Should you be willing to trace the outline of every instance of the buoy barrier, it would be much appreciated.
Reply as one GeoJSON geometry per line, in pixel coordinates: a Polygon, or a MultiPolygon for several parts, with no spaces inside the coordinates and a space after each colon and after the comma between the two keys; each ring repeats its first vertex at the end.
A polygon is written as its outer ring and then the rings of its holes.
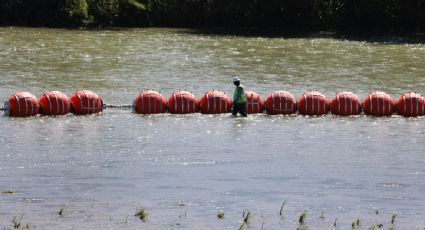
{"type": "Polygon", "coordinates": [[[227,96],[224,92],[216,90],[211,90],[213,91],[208,91],[201,99],[199,103],[199,105],[201,113],[206,114],[212,114],[229,113],[231,112],[232,100],[229,98],[227,96]]]}
{"type": "Polygon", "coordinates": [[[170,97],[168,100],[168,111],[173,114],[181,114],[194,113],[198,112],[199,107],[198,109],[199,100],[194,94],[188,91],[175,91],[170,97]]]}
{"type": "Polygon", "coordinates": [[[392,97],[384,92],[380,91],[376,91],[371,93],[365,97],[363,105],[364,105],[364,112],[366,115],[381,116],[390,116],[393,114],[395,107],[395,103],[392,97]]]}
{"type": "Polygon", "coordinates": [[[251,91],[247,91],[246,93],[245,91],[246,105],[246,112],[249,114],[259,113],[263,113],[264,109],[264,100],[258,93],[251,91]]]}
{"type": "Polygon", "coordinates": [[[321,93],[317,91],[312,91],[308,92],[305,92],[300,98],[298,104],[298,109],[300,114],[305,115],[315,115],[319,116],[325,114],[329,112],[329,101],[326,97],[326,96],[321,93]]]}
{"type": "Polygon", "coordinates": [[[361,113],[362,111],[362,104],[361,100],[358,96],[351,92],[350,92],[343,91],[336,94],[331,101],[331,113],[337,115],[346,116],[353,115],[357,115],[361,113]]]}
{"type": "Polygon", "coordinates": [[[266,113],[270,115],[272,115],[283,114],[283,115],[296,113],[297,109],[297,102],[293,94],[290,93],[286,91],[273,91],[266,99],[265,105],[266,113]]]}
{"type": "Polygon", "coordinates": [[[136,113],[141,114],[153,114],[162,113],[166,112],[167,107],[167,103],[166,99],[160,92],[151,90],[145,90],[140,93],[135,99],[133,103],[134,109],[136,113]]]}
{"type": "Polygon", "coordinates": [[[75,92],[71,98],[71,112],[77,115],[82,115],[98,113],[102,111],[103,109],[103,102],[101,98],[95,93],[89,90],[83,90],[75,92]]]}
{"type": "MultiPolygon", "coordinates": [[[[207,114],[231,113],[232,101],[224,92],[216,90],[208,91],[199,101],[193,93],[186,91],[175,91],[170,97],[168,101],[157,91],[147,90],[142,92],[137,96],[132,105],[110,105],[104,104],[101,98],[94,92],[87,90],[82,90],[74,93],[70,99],[63,93],[56,91],[48,91],[42,94],[39,100],[29,92],[17,92],[8,99],[0,109],[6,115],[17,117],[27,117],[40,113],[44,115],[63,115],[71,112],[77,115],[98,113],[107,108],[129,108],[141,114],[163,113],[167,111],[171,113],[190,113],[199,112],[207,114]]],[[[366,115],[381,116],[391,116],[395,111],[402,116],[408,117],[425,116],[425,100],[422,95],[412,92],[405,93],[395,102],[391,96],[381,91],[376,91],[367,95],[362,104],[358,96],[351,92],[343,91],[336,94],[331,102],[321,93],[317,91],[306,92],[300,97],[298,103],[292,94],[286,91],[273,91],[267,98],[265,102],[257,92],[247,91],[245,95],[247,100],[247,113],[261,113],[265,111],[268,115],[285,114],[293,114],[298,110],[301,115],[322,115],[328,113],[330,109],[332,114],[344,116],[361,114],[362,110],[366,115]]]]}
{"type": "Polygon", "coordinates": [[[57,91],[47,91],[40,97],[39,102],[40,110],[40,114],[47,115],[64,115],[69,113],[70,111],[70,104],[71,104],[70,100],[64,93],[57,91]]]}
{"type": "Polygon", "coordinates": [[[412,117],[421,116],[425,115],[425,103],[424,98],[422,95],[412,92],[408,92],[404,94],[397,100],[396,105],[396,110],[398,114],[407,117],[412,117]]]}
{"type": "Polygon", "coordinates": [[[14,95],[10,96],[8,101],[5,104],[5,108],[4,110],[6,115],[9,115],[15,117],[24,117],[33,116],[37,114],[39,110],[39,103],[37,99],[33,94],[26,92],[16,92],[14,95]]]}

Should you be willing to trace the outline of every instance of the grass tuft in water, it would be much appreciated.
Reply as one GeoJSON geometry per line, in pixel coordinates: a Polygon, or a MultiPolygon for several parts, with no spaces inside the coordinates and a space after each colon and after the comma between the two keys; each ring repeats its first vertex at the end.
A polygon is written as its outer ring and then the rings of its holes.
{"type": "Polygon", "coordinates": [[[287,200],[285,200],[282,204],[280,209],[279,216],[283,217],[281,216],[283,216],[283,211],[285,204],[286,206],[287,200]]]}
{"type": "Polygon", "coordinates": [[[148,217],[148,212],[146,208],[139,208],[136,213],[135,216],[137,216],[141,221],[146,222],[148,217]]]}
{"type": "Polygon", "coordinates": [[[221,210],[219,212],[218,210],[217,217],[219,219],[224,219],[224,212],[225,211],[221,210]]]}
{"type": "Polygon", "coordinates": [[[337,224],[337,219],[336,217],[333,223],[333,227],[336,228],[337,224]]]}
{"type": "Polygon", "coordinates": [[[391,218],[391,224],[389,230],[395,230],[395,220],[397,216],[397,213],[394,211],[391,218]]]}
{"type": "Polygon", "coordinates": [[[297,230],[307,230],[309,229],[307,225],[305,224],[307,217],[307,211],[304,211],[304,212],[300,214],[298,221],[299,223],[299,227],[298,225],[297,230]]]}
{"type": "Polygon", "coordinates": [[[373,230],[382,229],[384,227],[383,224],[375,224],[371,226],[367,229],[369,230],[373,230]]]}
{"type": "Polygon", "coordinates": [[[16,193],[17,192],[13,191],[7,190],[9,191],[5,191],[1,192],[1,195],[15,195],[16,193]]]}
{"type": "Polygon", "coordinates": [[[325,220],[324,213],[324,211],[322,211],[319,217],[318,218],[318,219],[325,220]]]}
{"type": "Polygon", "coordinates": [[[64,216],[65,212],[65,207],[63,207],[59,210],[58,214],[60,217],[64,216]]]}
{"type": "Polygon", "coordinates": [[[395,220],[397,216],[397,213],[394,211],[391,218],[391,224],[394,225],[395,224],[395,220]]]}
{"type": "Polygon", "coordinates": [[[352,229],[358,229],[360,227],[360,223],[361,223],[360,219],[355,219],[354,221],[353,219],[352,225],[352,229]]]}
{"type": "Polygon", "coordinates": [[[13,217],[12,222],[13,226],[15,229],[19,229],[21,226],[21,221],[24,215],[24,213],[20,213],[22,214],[19,214],[13,217]]]}
{"type": "Polygon", "coordinates": [[[287,202],[287,200],[286,200],[282,203],[279,213],[280,219],[279,223],[283,223],[285,219],[285,217],[283,211],[285,206],[287,202]]]}
{"type": "Polygon", "coordinates": [[[374,210],[376,215],[379,215],[379,209],[377,208],[374,210]]]}
{"type": "Polygon", "coordinates": [[[244,210],[243,217],[243,219],[244,223],[249,224],[251,220],[252,215],[250,211],[248,210],[244,210]]]}
{"type": "Polygon", "coordinates": [[[240,227],[239,230],[243,230],[248,228],[251,221],[252,215],[250,211],[246,209],[243,212],[242,216],[243,218],[243,222],[240,227]]]}
{"type": "Polygon", "coordinates": [[[301,224],[304,224],[306,220],[307,216],[307,212],[305,210],[304,212],[300,214],[299,219],[299,221],[297,221],[301,224]]]}

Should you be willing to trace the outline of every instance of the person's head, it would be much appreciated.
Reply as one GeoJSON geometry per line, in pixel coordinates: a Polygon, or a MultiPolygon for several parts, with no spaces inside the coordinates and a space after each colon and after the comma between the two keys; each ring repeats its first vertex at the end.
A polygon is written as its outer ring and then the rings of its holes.
{"type": "Polygon", "coordinates": [[[239,86],[240,84],[240,78],[238,77],[234,77],[233,80],[235,86],[239,86]]]}

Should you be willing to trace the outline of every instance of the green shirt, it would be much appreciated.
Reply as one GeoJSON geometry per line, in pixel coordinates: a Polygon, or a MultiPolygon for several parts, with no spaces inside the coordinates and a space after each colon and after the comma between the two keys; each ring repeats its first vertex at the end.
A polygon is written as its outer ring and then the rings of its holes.
{"type": "Polygon", "coordinates": [[[244,85],[240,85],[238,86],[237,86],[234,92],[234,95],[233,99],[234,103],[242,103],[246,102],[244,89],[243,86],[244,85]]]}

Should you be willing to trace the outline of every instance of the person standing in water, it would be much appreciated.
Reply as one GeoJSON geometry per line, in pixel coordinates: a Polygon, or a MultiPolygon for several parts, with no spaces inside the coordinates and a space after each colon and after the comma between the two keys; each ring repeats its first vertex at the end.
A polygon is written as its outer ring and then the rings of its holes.
{"type": "Polygon", "coordinates": [[[235,117],[239,112],[242,116],[246,117],[247,116],[246,107],[246,103],[245,94],[244,90],[243,85],[240,84],[240,78],[238,77],[234,77],[233,80],[234,84],[236,87],[234,92],[233,103],[233,108],[232,113],[235,117]]]}

